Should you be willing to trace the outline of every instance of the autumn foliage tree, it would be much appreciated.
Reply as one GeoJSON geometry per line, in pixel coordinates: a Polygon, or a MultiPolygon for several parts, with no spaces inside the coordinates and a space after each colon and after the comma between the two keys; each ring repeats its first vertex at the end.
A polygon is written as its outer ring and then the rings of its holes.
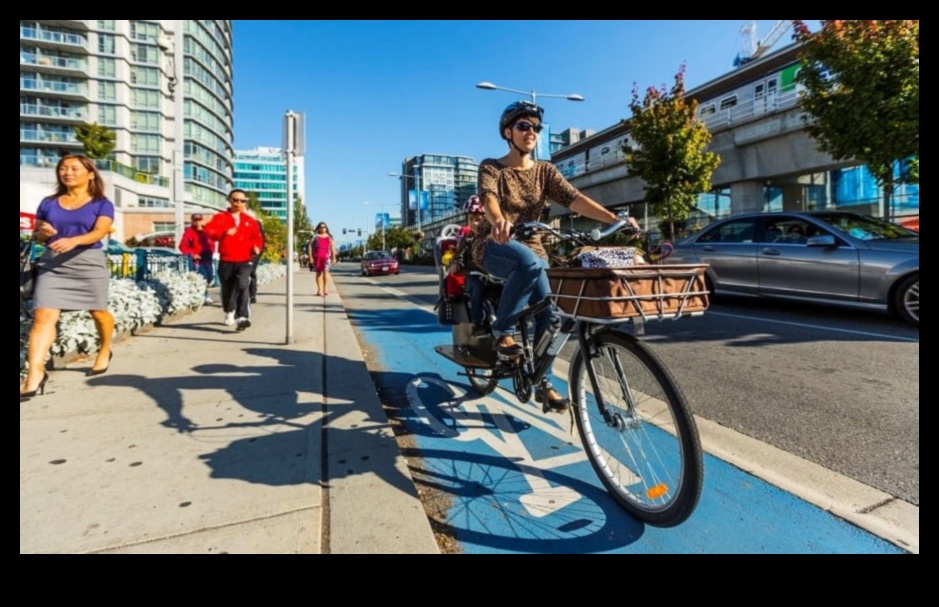
{"type": "Polygon", "coordinates": [[[704,123],[697,119],[697,100],[685,98],[684,76],[685,64],[676,74],[672,89],[649,87],[641,101],[638,86],[634,84],[630,106],[632,116],[624,122],[629,126],[629,136],[622,146],[628,171],[645,181],[645,201],[651,204],[653,213],[664,220],[668,228],[669,237],[674,238],[676,223],[687,220],[699,194],[711,189],[711,176],[720,163],[719,155],[705,150],[712,138],[704,123]]]}
{"type": "Polygon", "coordinates": [[[884,218],[892,217],[890,201],[896,183],[919,183],[919,20],[826,20],[817,32],[810,32],[804,21],[794,21],[795,39],[802,43],[797,81],[805,87],[801,99],[806,130],[818,143],[819,148],[837,160],[858,160],[866,165],[883,190],[884,218]]]}

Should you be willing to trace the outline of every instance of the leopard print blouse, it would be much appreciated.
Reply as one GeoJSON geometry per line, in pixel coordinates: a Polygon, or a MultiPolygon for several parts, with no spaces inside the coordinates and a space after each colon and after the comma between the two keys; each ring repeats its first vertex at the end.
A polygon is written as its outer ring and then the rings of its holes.
{"type": "MultiPolygon", "coordinates": [[[[498,198],[503,216],[514,224],[539,220],[552,201],[566,208],[580,195],[579,191],[566,180],[554,164],[546,161],[536,161],[534,166],[528,169],[517,169],[505,166],[496,159],[485,159],[479,164],[478,179],[478,193],[481,199],[485,193],[492,193],[498,198]]],[[[484,218],[477,228],[477,235],[473,243],[473,260],[482,268],[486,244],[491,239],[492,225],[484,218]]],[[[544,259],[548,258],[540,237],[536,236],[523,242],[544,259]]]]}

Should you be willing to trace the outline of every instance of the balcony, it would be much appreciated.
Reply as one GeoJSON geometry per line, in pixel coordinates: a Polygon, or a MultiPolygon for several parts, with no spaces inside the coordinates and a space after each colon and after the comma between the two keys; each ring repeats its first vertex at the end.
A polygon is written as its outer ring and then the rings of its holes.
{"type": "Polygon", "coordinates": [[[26,51],[21,49],[20,54],[20,65],[34,67],[38,72],[68,75],[75,75],[76,72],[82,75],[88,75],[88,61],[84,58],[63,56],[50,53],[26,51]]]}
{"type": "Polygon", "coordinates": [[[64,81],[52,78],[45,78],[34,75],[20,76],[20,90],[23,91],[42,93],[47,96],[50,95],[66,98],[64,97],[79,98],[89,102],[88,88],[86,82],[76,82],[64,81]]]}
{"type": "Polygon", "coordinates": [[[21,40],[29,40],[46,47],[51,48],[62,45],[71,47],[76,50],[86,51],[87,38],[83,35],[75,33],[37,27],[28,27],[20,26],[20,36],[21,40]]]}
{"type": "Polygon", "coordinates": [[[32,103],[20,103],[20,115],[24,116],[48,118],[54,121],[59,120],[66,122],[85,122],[88,112],[86,107],[62,107],[53,105],[32,103]]]}
{"type": "Polygon", "coordinates": [[[143,183],[165,187],[169,187],[169,178],[138,171],[134,168],[109,159],[95,161],[98,168],[102,171],[109,171],[133,180],[139,183],[143,183]]]}

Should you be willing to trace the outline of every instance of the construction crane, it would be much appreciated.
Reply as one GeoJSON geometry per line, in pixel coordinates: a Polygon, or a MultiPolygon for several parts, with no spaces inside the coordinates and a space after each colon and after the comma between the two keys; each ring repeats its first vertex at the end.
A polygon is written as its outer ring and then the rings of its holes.
{"type": "Polygon", "coordinates": [[[751,21],[742,26],[740,31],[743,50],[735,58],[734,65],[738,67],[746,63],[757,59],[766,53],[782,36],[792,25],[792,20],[777,20],[767,35],[757,41],[756,21],[751,21]]]}

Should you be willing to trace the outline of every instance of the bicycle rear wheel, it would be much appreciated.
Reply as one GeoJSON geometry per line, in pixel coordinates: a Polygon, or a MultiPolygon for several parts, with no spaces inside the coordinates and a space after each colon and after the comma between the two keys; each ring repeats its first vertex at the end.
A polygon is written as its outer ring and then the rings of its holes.
{"type": "Polygon", "coordinates": [[[496,378],[494,372],[490,369],[485,369],[471,368],[467,367],[465,370],[471,385],[477,393],[484,396],[493,392],[498,385],[498,378],[496,378]]]}
{"type": "Polygon", "coordinates": [[[596,355],[587,359],[579,348],[571,363],[571,387],[576,409],[575,416],[579,433],[590,462],[608,491],[627,512],[652,526],[669,527],[683,523],[696,507],[703,484],[703,464],[699,437],[692,413],[670,372],[646,346],[631,336],[618,332],[604,331],[589,338],[590,350],[596,355]],[[592,365],[603,402],[602,407],[588,372],[588,365],[592,365]]]}

